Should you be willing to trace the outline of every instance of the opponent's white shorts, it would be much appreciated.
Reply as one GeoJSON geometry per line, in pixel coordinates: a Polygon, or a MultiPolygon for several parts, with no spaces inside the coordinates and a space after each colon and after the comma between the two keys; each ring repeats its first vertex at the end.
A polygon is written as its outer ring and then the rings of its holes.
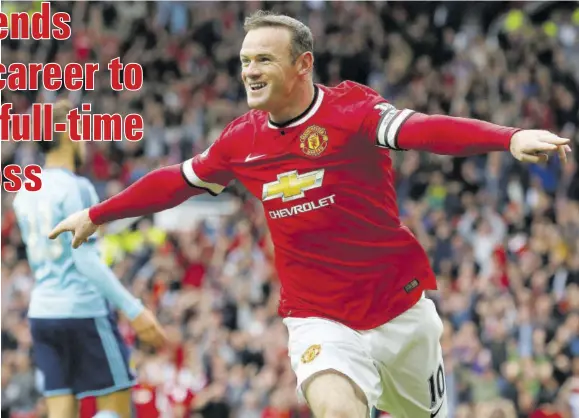
{"type": "Polygon", "coordinates": [[[333,369],[349,377],[365,394],[370,407],[375,406],[380,410],[387,412],[395,418],[447,418],[446,386],[440,341],[443,325],[432,301],[424,296],[415,306],[386,324],[368,331],[357,331],[334,321],[318,318],[285,318],[284,322],[289,332],[289,353],[292,367],[297,377],[297,389],[300,400],[305,401],[302,386],[308,379],[318,372],[333,369]]]}

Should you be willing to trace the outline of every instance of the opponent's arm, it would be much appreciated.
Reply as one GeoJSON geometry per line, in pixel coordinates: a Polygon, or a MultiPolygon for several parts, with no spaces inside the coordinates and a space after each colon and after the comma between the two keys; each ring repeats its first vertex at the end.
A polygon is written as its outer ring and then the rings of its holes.
{"type": "Polygon", "coordinates": [[[164,331],[152,312],[144,307],[140,300],[134,297],[117,279],[111,270],[101,261],[95,247],[91,244],[73,250],[72,253],[73,260],[78,271],[96,287],[106,299],[123,312],[125,316],[129,319],[132,327],[136,332],[138,337],[142,342],[155,346],[160,346],[164,344],[166,340],[166,336],[164,331]]]}
{"type": "MultiPolygon", "coordinates": [[[[166,340],[165,333],[152,312],[144,307],[140,301],[132,295],[117,279],[113,273],[100,259],[99,254],[95,246],[96,237],[90,237],[96,231],[90,227],[82,242],[89,242],[87,246],[72,251],[72,258],[78,271],[100,291],[102,295],[125,314],[130,321],[133,328],[142,342],[155,346],[161,346],[166,340]]],[[[98,202],[98,197],[94,188],[88,181],[78,180],[78,187],[67,190],[63,202],[63,209],[65,214],[76,213],[87,213],[87,225],[93,225],[88,216],[88,208],[98,202]]]]}
{"type": "Polygon", "coordinates": [[[127,316],[132,322],[144,309],[142,303],[129,292],[120,282],[113,273],[100,259],[93,243],[76,249],[72,251],[73,258],[75,265],[79,272],[91,282],[102,294],[107,299],[127,316]]]}
{"type": "MultiPolygon", "coordinates": [[[[85,248],[72,250],[72,258],[75,266],[81,274],[89,280],[101,292],[103,296],[124,313],[131,321],[135,318],[142,312],[144,308],[140,301],[131,295],[117,279],[111,270],[100,260],[98,251],[96,247],[96,236],[87,236],[85,240],[89,242],[85,248]]],[[[65,215],[74,213],[88,208],[92,205],[98,202],[98,197],[93,185],[83,179],[78,179],[74,185],[67,188],[63,197],[62,205],[62,209],[65,215]]]]}

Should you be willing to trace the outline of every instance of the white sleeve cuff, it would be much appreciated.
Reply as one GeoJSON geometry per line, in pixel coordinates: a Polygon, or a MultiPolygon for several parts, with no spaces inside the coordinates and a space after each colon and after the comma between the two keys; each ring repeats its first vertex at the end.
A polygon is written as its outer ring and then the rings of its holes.
{"type": "Polygon", "coordinates": [[[193,159],[189,159],[182,163],[182,173],[184,177],[189,184],[194,187],[198,187],[206,190],[215,195],[219,194],[226,188],[219,184],[206,182],[200,179],[196,174],[193,169],[193,159]]]}

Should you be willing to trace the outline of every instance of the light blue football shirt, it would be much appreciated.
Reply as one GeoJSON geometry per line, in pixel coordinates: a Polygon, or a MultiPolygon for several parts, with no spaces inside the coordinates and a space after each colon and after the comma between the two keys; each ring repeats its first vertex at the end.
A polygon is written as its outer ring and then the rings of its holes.
{"type": "Polygon", "coordinates": [[[88,318],[109,315],[108,301],[125,313],[131,319],[135,318],[143,309],[141,302],[132,296],[117,279],[113,273],[100,259],[96,234],[78,249],[72,249],[72,233],[68,232],[62,234],[55,240],[50,240],[47,235],[61,221],[70,215],[98,203],[98,197],[92,184],[86,179],[64,169],[49,168],[42,171],[42,189],[35,192],[19,191],[14,201],[14,208],[27,253],[29,264],[34,274],[36,281],[31,297],[28,316],[32,318],[88,318]]]}

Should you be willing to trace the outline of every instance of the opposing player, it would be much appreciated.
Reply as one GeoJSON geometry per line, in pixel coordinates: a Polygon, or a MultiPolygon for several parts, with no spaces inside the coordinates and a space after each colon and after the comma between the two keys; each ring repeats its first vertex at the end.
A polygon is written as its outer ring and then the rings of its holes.
{"type": "MultiPolygon", "coordinates": [[[[106,265],[100,261],[95,235],[86,235],[87,246],[72,250],[70,236],[63,236],[51,242],[46,236],[57,223],[71,214],[98,203],[96,193],[89,181],[74,174],[76,165],[84,158],[84,143],[62,138],[58,141],[42,143],[46,151],[46,162],[42,174],[43,186],[39,192],[20,191],[14,200],[14,208],[26,247],[28,260],[36,279],[30,302],[28,314],[33,342],[34,361],[43,375],[45,395],[50,418],[77,418],[77,399],[96,395],[98,409],[116,412],[120,418],[131,418],[130,388],[134,383],[134,378],[128,366],[128,351],[121,338],[109,306],[109,302],[124,313],[131,321],[140,339],[146,343],[157,345],[163,342],[164,334],[152,313],[148,310],[124,288],[106,265]]],[[[61,101],[54,110],[55,119],[63,118],[70,105],[61,101]]]]}
{"type": "Polygon", "coordinates": [[[290,17],[259,12],[245,20],[246,35],[240,52],[241,72],[251,110],[228,125],[209,149],[182,164],[158,169],[114,197],[68,218],[52,231],[52,239],[67,231],[73,231],[73,247],[79,246],[100,225],[111,220],[164,210],[204,191],[217,195],[235,177],[262,201],[275,248],[275,260],[282,286],[279,310],[289,331],[289,353],[300,393],[306,399],[316,418],[364,418],[374,404],[397,418],[447,418],[444,370],[439,340],[443,326],[432,302],[424,296],[425,290],[436,290],[436,281],[424,251],[410,231],[400,223],[395,196],[390,150],[420,150],[449,155],[469,155],[508,150],[520,161],[543,162],[549,152],[558,151],[563,159],[569,141],[547,132],[504,127],[480,121],[443,116],[430,116],[407,109],[397,109],[369,87],[347,81],[334,88],[313,84],[313,42],[311,32],[304,24],[290,17]]]}

